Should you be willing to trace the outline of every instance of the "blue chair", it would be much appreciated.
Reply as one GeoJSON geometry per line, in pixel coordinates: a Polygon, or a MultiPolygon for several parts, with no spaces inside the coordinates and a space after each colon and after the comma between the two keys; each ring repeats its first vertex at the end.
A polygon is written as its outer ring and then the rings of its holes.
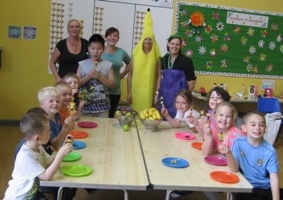
{"type": "MultiPolygon", "coordinates": [[[[279,100],[276,98],[270,98],[260,97],[259,99],[258,97],[257,109],[259,112],[267,114],[266,113],[280,112],[281,114],[281,108],[279,100]]],[[[283,125],[283,121],[281,119],[281,123],[280,128],[278,133],[281,131],[283,125]]],[[[276,141],[279,135],[279,134],[277,134],[277,136],[276,141]]]]}
{"type": "Polygon", "coordinates": [[[281,112],[281,109],[279,101],[277,98],[270,98],[260,97],[259,99],[258,97],[257,110],[262,113],[266,113],[281,112]]]}

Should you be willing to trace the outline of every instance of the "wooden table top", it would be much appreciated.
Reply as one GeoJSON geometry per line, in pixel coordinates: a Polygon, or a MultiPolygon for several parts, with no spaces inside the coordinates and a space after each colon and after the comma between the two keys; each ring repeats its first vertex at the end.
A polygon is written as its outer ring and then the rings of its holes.
{"type": "Polygon", "coordinates": [[[182,124],[182,128],[172,128],[168,122],[162,122],[159,126],[159,130],[156,132],[147,132],[141,122],[137,120],[139,134],[144,154],[146,165],[148,171],[150,182],[153,186],[154,189],[177,190],[209,191],[230,192],[251,192],[253,186],[239,173],[234,173],[239,177],[240,181],[238,183],[232,184],[217,182],[210,177],[210,173],[213,171],[225,171],[230,172],[229,166],[217,166],[206,163],[202,154],[201,150],[194,149],[191,145],[193,142],[200,141],[200,135],[195,133],[196,139],[192,140],[183,140],[175,137],[175,132],[188,132],[192,133],[189,128],[182,124]],[[189,163],[189,167],[185,168],[174,168],[168,167],[162,164],[162,159],[166,157],[176,157],[186,159],[189,163]]]}
{"type": "Polygon", "coordinates": [[[93,169],[93,173],[90,175],[82,177],[71,177],[63,175],[59,169],[51,181],[40,181],[41,185],[45,186],[66,187],[91,188],[113,189],[134,190],[146,190],[146,188],[149,184],[149,182],[141,149],[135,122],[133,122],[128,132],[124,132],[118,123],[117,119],[101,118],[90,118],[81,118],[81,121],[89,121],[96,122],[98,126],[95,128],[82,128],[76,127],[75,130],[83,131],[88,133],[90,137],[83,139],[78,139],[86,143],[86,148],[78,150],[74,150],[82,155],[81,159],[75,162],[62,162],[61,167],[72,164],[81,164],[89,166],[93,169]]]}

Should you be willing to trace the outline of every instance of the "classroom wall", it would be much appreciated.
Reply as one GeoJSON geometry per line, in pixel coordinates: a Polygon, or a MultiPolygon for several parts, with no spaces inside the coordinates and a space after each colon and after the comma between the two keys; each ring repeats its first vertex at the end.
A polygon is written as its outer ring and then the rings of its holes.
{"type": "MultiPolygon", "coordinates": [[[[23,1],[11,0],[2,0],[0,3],[0,47],[2,47],[2,66],[0,69],[0,91],[1,95],[0,102],[0,122],[13,120],[17,120],[31,107],[38,106],[37,93],[43,86],[53,85],[54,81],[53,76],[47,73],[46,64],[48,60],[50,9],[51,4],[50,0],[41,1],[35,0],[27,0],[23,1]],[[37,36],[36,40],[13,39],[7,38],[8,28],[9,25],[25,26],[25,25],[37,27],[37,36]]],[[[210,89],[213,82],[226,84],[230,93],[240,90],[242,82],[246,85],[255,85],[260,86],[261,79],[225,77],[213,76],[198,76],[196,88],[197,89],[203,86],[210,89]]],[[[217,0],[195,1],[195,2],[244,8],[268,11],[283,12],[283,7],[278,5],[278,0],[273,0],[266,1],[264,0],[241,1],[235,0],[223,1],[217,0]]],[[[275,80],[275,95],[282,95],[283,91],[283,80],[275,80]]],[[[126,78],[122,82],[123,92],[122,97],[125,101],[126,82],[126,78]]],[[[161,47],[165,44],[159,44],[161,47]]]]}

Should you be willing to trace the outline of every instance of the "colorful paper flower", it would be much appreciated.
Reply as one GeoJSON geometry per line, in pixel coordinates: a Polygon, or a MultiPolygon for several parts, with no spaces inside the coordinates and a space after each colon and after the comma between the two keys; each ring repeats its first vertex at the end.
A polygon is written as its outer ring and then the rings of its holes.
{"type": "Polygon", "coordinates": [[[215,34],[214,34],[210,37],[212,41],[212,43],[219,41],[218,40],[218,36],[215,34]]]}
{"type": "Polygon", "coordinates": [[[216,49],[211,49],[210,52],[209,52],[211,57],[215,57],[217,52],[216,53],[216,49]]]}
{"type": "Polygon", "coordinates": [[[283,45],[280,45],[280,49],[279,47],[281,53],[283,53],[283,45]]]}
{"type": "Polygon", "coordinates": [[[190,23],[189,20],[185,20],[187,21],[183,21],[180,23],[183,28],[187,28],[188,27],[190,23]]]}
{"type": "Polygon", "coordinates": [[[244,63],[249,63],[250,61],[250,56],[248,54],[243,60],[244,63]]]}
{"type": "Polygon", "coordinates": [[[259,60],[263,62],[266,61],[266,55],[262,53],[261,52],[259,60]]]}
{"type": "Polygon", "coordinates": [[[252,45],[249,49],[249,53],[252,54],[254,54],[256,52],[256,48],[253,46],[252,45]]]}
{"type": "Polygon", "coordinates": [[[275,31],[278,29],[278,24],[274,22],[273,22],[271,26],[271,29],[275,31]]]}
{"type": "Polygon", "coordinates": [[[249,63],[246,68],[247,71],[250,72],[252,71],[253,65],[250,63],[249,63]]]}
{"type": "Polygon", "coordinates": [[[201,36],[197,35],[195,38],[195,42],[198,43],[202,42],[203,38],[201,36]]]}
{"type": "Polygon", "coordinates": [[[211,25],[207,25],[205,28],[205,33],[209,33],[207,34],[211,33],[211,32],[213,29],[211,25]]]}
{"type": "Polygon", "coordinates": [[[241,37],[240,41],[241,39],[241,44],[244,45],[246,45],[247,41],[247,38],[243,36],[244,37],[241,37]]]}
{"type": "Polygon", "coordinates": [[[188,30],[186,30],[185,35],[188,37],[193,37],[194,33],[194,31],[190,29],[188,30]]]}
{"type": "Polygon", "coordinates": [[[227,31],[224,35],[224,41],[230,41],[231,37],[229,33],[228,35],[227,31]]]}
{"type": "Polygon", "coordinates": [[[277,43],[278,42],[281,42],[283,38],[282,37],[280,33],[276,38],[277,43]]]}
{"type": "Polygon", "coordinates": [[[253,36],[255,31],[253,28],[249,28],[247,32],[247,33],[249,36],[253,36]]]}
{"type": "Polygon", "coordinates": [[[268,34],[268,31],[266,29],[261,31],[261,36],[265,38],[268,34]]]}
{"type": "Polygon", "coordinates": [[[276,43],[273,41],[272,40],[269,44],[269,48],[270,50],[274,50],[276,46],[276,43]]]}
{"type": "Polygon", "coordinates": [[[224,24],[222,22],[218,22],[216,26],[216,27],[218,31],[222,31],[224,28],[224,24]]]}
{"type": "Polygon", "coordinates": [[[235,26],[233,30],[233,32],[237,34],[240,33],[240,29],[242,29],[238,26],[235,26]]]}
{"type": "Polygon", "coordinates": [[[226,44],[222,44],[220,48],[221,51],[225,53],[226,52],[228,51],[228,46],[226,44]]]}
{"type": "Polygon", "coordinates": [[[186,56],[190,58],[192,57],[193,53],[194,52],[190,49],[186,52],[186,56]]]}
{"type": "Polygon", "coordinates": [[[211,61],[207,61],[206,64],[206,68],[208,69],[212,69],[213,67],[213,61],[209,60],[211,61]]]}
{"type": "Polygon", "coordinates": [[[258,46],[261,48],[263,48],[265,44],[266,43],[262,40],[258,41],[258,46]]]}
{"type": "Polygon", "coordinates": [[[227,63],[225,59],[221,60],[221,66],[219,67],[223,68],[227,68],[227,63]]]}
{"type": "Polygon", "coordinates": [[[212,16],[212,19],[217,20],[219,19],[219,13],[215,12],[214,12],[212,16]]]}
{"type": "Polygon", "coordinates": [[[195,12],[193,12],[190,17],[190,21],[192,26],[196,27],[200,27],[205,26],[205,24],[204,20],[205,20],[204,16],[201,12],[197,11],[195,12]]]}
{"type": "Polygon", "coordinates": [[[273,65],[272,64],[268,64],[265,69],[268,73],[269,72],[273,70],[273,65]]]}
{"type": "Polygon", "coordinates": [[[182,16],[186,16],[188,13],[189,12],[185,9],[182,9],[180,12],[181,17],[182,16]]]}
{"type": "Polygon", "coordinates": [[[202,46],[201,46],[198,48],[199,54],[204,55],[206,52],[206,47],[202,46]]]}

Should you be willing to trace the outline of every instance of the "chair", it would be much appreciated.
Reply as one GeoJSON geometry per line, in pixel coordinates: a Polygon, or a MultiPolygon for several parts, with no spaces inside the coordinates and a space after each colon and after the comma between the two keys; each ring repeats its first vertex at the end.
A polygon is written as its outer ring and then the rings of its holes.
{"type": "Polygon", "coordinates": [[[257,109],[259,112],[266,113],[280,112],[281,114],[281,109],[279,101],[277,98],[268,98],[260,97],[259,99],[258,97],[257,109]]]}
{"type": "MultiPolygon", "coordinates": [[[[279,100],[276,98],[270,98],[260,97],[259,99],[258,97],[257,109],[259,112],[264,113],[269,113],[280,112],[281,114],[281,108],[279,100]]],[[[278,137],[283,125],[283,121],[281,119],[281,124],[275,141],[276,141],[278,137]]]]}

